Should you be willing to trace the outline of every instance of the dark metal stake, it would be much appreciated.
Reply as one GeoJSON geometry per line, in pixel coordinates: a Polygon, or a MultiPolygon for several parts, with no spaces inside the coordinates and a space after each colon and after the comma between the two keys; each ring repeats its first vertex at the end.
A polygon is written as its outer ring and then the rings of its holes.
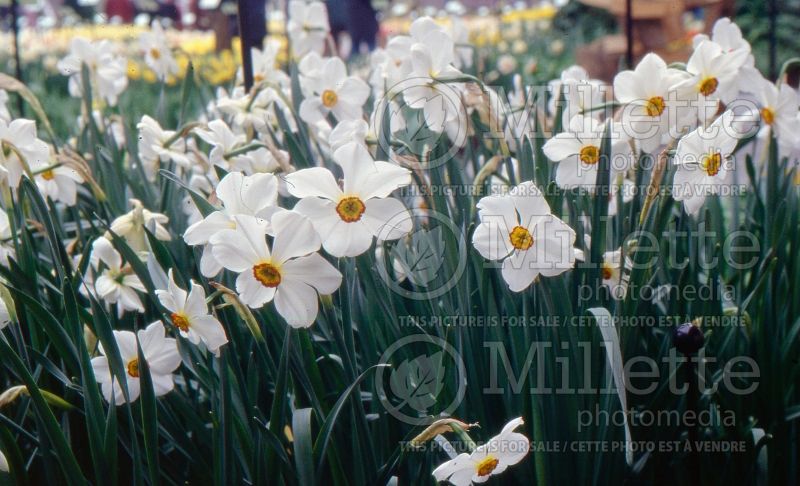
{"type": "Polygon", "coordinates": [[[776,36],[777,28],[777,8],[776,4],[777,0],[769,0],[769,23],[770,27],[769,32],[769,63],[770,79],[774,80],[777,76],[777,59],[776,48],[777,40],[776,36]]]}
{"type": "Polygon", "coordinates": [[[626,63],[628,69],[632,69],[634,60],[633,45],[634,41],[633,34],[632,0],[626,0],[625,24],[626,34],[626,63]]]}
{"type": "Polygon", "coordinates": [[[245,88],[249,92],[253,85],[253,74],[251,50],[253,47],[262,48],[263,39],[266,35],[266,0],[238,0],[239,33],[240,37],[245,88]]]}
{"type": "MultiPolygon", "coordinates": [[[[19,29],[18,22],[19,24],[18,9],[18,0],[11,0],[11,5],[10,5],[12,20],[12,30],[14,41],[14,52],[15,72],[15,76],[20,82],[24,83],[20,54],[19,33],[19,29]]],[[[17,103],[19,116],[24,116],[24,106],[22,97],[18,93],[17,98],[17,103]]]]}

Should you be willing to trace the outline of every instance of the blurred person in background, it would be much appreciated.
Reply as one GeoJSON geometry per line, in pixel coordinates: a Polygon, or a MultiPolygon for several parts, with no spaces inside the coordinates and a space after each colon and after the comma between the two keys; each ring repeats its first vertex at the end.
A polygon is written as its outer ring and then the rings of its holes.
{"type": "Polygon", "coordinates": [[[331,34],[340,50],[343,43],[342,34],[346,33],[350,37],[351,55],[357,55],[362,52],[374,49],[376,45],[376,38],[379,28],[375,9],[372,7],[371,0],[327,0],[326,4],[328,12],[331,34]]]}

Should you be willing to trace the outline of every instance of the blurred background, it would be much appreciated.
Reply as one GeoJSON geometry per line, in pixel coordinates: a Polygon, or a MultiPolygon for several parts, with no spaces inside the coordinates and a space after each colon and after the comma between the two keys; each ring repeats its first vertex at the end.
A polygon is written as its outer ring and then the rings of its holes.
{"type": "MultiPolygon", "coordinates": [[[[800,19],[800,0],[577,0],[498,2],[486,0],[423,0],[419,1],[361,0],[327,0],[329,18],[336,49],[357,64],[362,54],[383,45],[389,35],[406,31],[413,19],[425,14],[448,24],[455,38],[476,52],[471,70],[490,83],[511,88],[515,72],[522,75],[518,81],[529,85],[546,83],[571,64],[582,64],[592,77],[609,81],[615,72],[652,50],[670,62],[687,59],[694,34],[708,31],[716,19],[725,16],[734,18],[751,44],[758,67],[766,74],[774,73],[800,46],[796,28],[800,19]]],[[[67,98],[66,78],[59,75],[55,64],[68,51],[70,40],[77,36],[112,39],[120,50],[137,50],[139,36],[155,18],[164,25],[180,66],[180,72],[166,80],[167,86],[182,83],[191,63],[193,76],[208,89],[232,86],[240,64],[241,52],[237,1],[225,0],[0,0],[0,71],[20,76],[48,103],[77,104],[77,100],[67,98]],[[15,18],[20,47],[20,70],[15,65],[14,34],[15,18]]],[[[285,46],[286,0],[241,0],[249,45],[260,46],[265,39],[285,46]]],[[[131,83],[151,86],[150,90],[156,98],[161,90],[156,76],[131,54],[128,72],[131,83]]],[[[120,108],[136,113],[143,101],[137,97],[135,105],[120,108]]],[[[55,124],[74,122],[56,117],[55,124]]]]}

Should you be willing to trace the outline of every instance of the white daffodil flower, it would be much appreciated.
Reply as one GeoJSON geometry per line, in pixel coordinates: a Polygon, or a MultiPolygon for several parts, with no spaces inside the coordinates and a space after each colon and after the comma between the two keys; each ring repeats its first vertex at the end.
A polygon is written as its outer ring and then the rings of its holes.
{"type": "Polygon", "coordinates": [[[201,220],[188,227],[184,234],[184,241],[190,245],[205,245],[201,259],[201,271],[205,277],[211,277],[219,273],[223,266],[215,258],[209,246],[211,238],[218,232],[236,228],[236,215],[243,215],[253,216],[259,218],[268,218],[277,207],[278,187],[277,178],[271,174],[257,174],[250,176],[245,176],[239,172],[231,172],[222,179],[215,190],[217,198],[223,203],[221,209],[210,214],[201,220]]]}
{"type": "Polygon", "coordinates": [[[145,208],[141,202],[137,199],[131,198],[130,202],[133,207],[129,212],[116,218],[110,225],[110,230],[118,236],[123,237],[132,249],[139,252],[145,251],[149,251],[149,246],[146,233],[145,228],[152,232],[157,239],[163,241],[169,241],[171,238],[169,232],[163,225],[168,223],[169,219],[166,215],[159,213],[154,213],[145,208]]]}
{"type": "Polygon", "coordinates": [[[228,169],[232,165],[224,156],[233,150],[242,146],[248,141],[246,137],[243,133],[235,134],[224,120],[218,119],[209,122],[206,129],[196,128],[194,131],[198,136],[212,147],[209,157],[209,161],[213,164],[228,169]]]}
{"type": "Polygon", "coordinates": [[[36,123],[32,120],[22,119],[17,119],[7,123],[0,119],[0,181],[6,180],[10,187],[14,188],[18,186],[26,165],[30,168],[51,165],[50,147],[37,137],[36,123]]]}
{"type": "Polygon", "coordinates": [[[289,37],[291,48],[295,58],[300,58],[309,52],[323,53],[326,39],[330,30],[327,10],[324,2],[314,1],[307,3],[301,0],[291,0],[288,5],[289,18],[287,24],[287,33],[289,37]]]}
{"type": "Polygon", "coordinates": [[[440,482],[447,481],[455,486],[468,486],[474,483],[484,483],[492,476],[500,474],[508,468],[520,462],[529,453],[530,441],[526,436],[514,431],[525,423],[521,417],[512,420],[502,429],[501,433],[478,447],[472,453],[463,453],[439,466],[432,473],[435,479],[440,482]]]}
{"type": "MultiPolygon", "coordinates": [[[[267,173],[273,173],[280,169],[281,165],[271,151],[264,147],[257,148],[234,156],[230,153],[247,145],[247,138],[244,134],[236,133],[222,120],[217,119],[209,122],[206,129],[195,129],[195,133],[212,147],[209,157],[210,162],[225,169],[229,172],[238,171],[246,174],[267,173]]],[[[283,151],[278,152],[288,160],[288,154],[283,151]]]]}
{"type": "Polygon", "coordinates": [[[7,267],[8,265],[8,257],[15,257],[15,252],[12,239],[13,236],[9,218],[5,210],[0,210],[0,265],[7,267]]]}
{"type": "Polygon", "coordinates": [[[370,63],[372,70],[368,79],[376,99],[380,99],[396,85],[402,82],[407,76],[411,68],[409,53],[414,41],[410,36],[395,36],[388,40],[385,48],[377,48],[370,54],[370,63]]]}
{"type": "Polygon", "coordinates": [[[10,470],[5,454],[1,451],[0,452],[0,471],[3,472],[8,473],[10,470]]]}
{"type": "MultiPolygon", "coordinates": [[[[371,62],[373,70],[370,81],[377,99],[383,97],[387,92],[392,93],[397,84],[403,87],[412,69],[412,60],[410,54],[412,46],[419,43],[425,44],[427,35],[435,30],[451,39],[453,37],[431,18],[426,16],[416,19],[410,26],[408,35],[397,35],[390,38],[384,49],[377,49],[372,53],[371,62]]],[[[455,50],[445,56],[451,56],[454,63],[458,61],[455,50]]],[[[448,46],[435,46],[435,49],[440,50],[448,46]]]]}
{"type": "Polygon", "coordinates": [[[150,181],[154,181],[162,163],[172,161],[181,168],[186,169],[192,165],[186,150],[186,143],[182,137],[176,137],[176,132],[162,129],[159,123],[148,115],[144,115],[137,125],[139,135],[138,148],[139,158],[143,166],[146,175],[150,181]]]}
{"type": "Polygon", "coordinates": [[[127,311],[144,312],[144,306],[136,291],[146,292],[145,288],[138,277],[133,272],[129,265],[123,265],[122,257],[113,247],[110,241],[103,236],[94,241],[92,247],[91,262],[94,270],[101,272],[94,281],[94,289],[97,296],[108,304],[117,304],[118,315],[122,316],[127,311]]]}
{"type": "MultiPolygon", "coordinates": [[[[251,54],[253,69],[253,80],[255,85],[263,83],[275,86],[287,86],[289,83],[289,77],[285,72],[280,69],[278,59],[281,49],[280,43],[275,40],[266,40],[263,49],[251,48],[251,54]]],[[[243,77],[241,69],[237,73],[238,78],[242,81],[243,77]]]]}
{"type": "Polygon", "coordinates": [[[180,331],[181,335],[196,345],[202,341],[209,351],[220,357],[220,347],[229,342],[225,330],[219,320],[208,312],[205,292],[201,286],[192,281],[189,294],[175,283],[172,268],[168,274],[168,286],[166,290],[162,289],[156,290],[159,301],[170,313],[172,324],[180,331]]]}
{"type": "Polygon", "coordinates": [[[575,260],[573,249],[576,233],[565,222],[553,215],[547,202],[537,187],[531,182],[525,182],[513,188],[508,194],[484,197],[477,204],[480,222],[473,235],[472,242],[477,251],[486,259],[494,261],[502,260],[502,275],[512,291],[519,292],[527,288],[540,275],[547,277],[555,276],[573,268],[575,260]]]}
{"type": "Polygon", "coordinates": [[[612,180],[609,187],[608,214],[610,216],[616,215],[619,210],[617,196],[621,192],[623,204],[632,201],[637,191],[635,183],[628,179],[624,179],[620,182],[616,182],[612,180]]]}
{"type": "MultiPolygon", "coordinates": [[[[685,72],[668,68],[664,60],[656,54],[649,53],[639,63],[634,70],[620,72],[614,79],[614,94],[617,100],[626,105],[623,109],[623,122],[629,136],[637,141],[644,152],[653,153],[661,146],[665,135],[676,137],[680,135],[679,111],[674,108],[677,97],[677,91],[670,91],[671,87],[687,76],[685,72]]],[[[682,111],[689,113],[688,109],[682,111]]]]}
{"type": "Polygon", "coordinates": [[[338,121],[363,118],[363,106],[370,94],[369,86],[362,80],[354,76],[348,76],[344,62],[339,57],[332,57],[324,60],[318,77],[311,77],[301,76],[300,80],[305,97],[300,106],[299,113],[301,118],[308,123],[312,124],[325,119],[331,112],[338,121]]]}
{"type": "Polygon", "coordinates": [[[552,80],[548,83],[548,89],[550,96],[548,103],[548,110],[551,116],[555,116],[557,110],[562,110],[562,120],[569,120],[581,113],[596,119],[607,112],[596,108],[606,101],[606,90],[605,85],[601,80],[591,79],[587,71],[582,66],[574,65],[562,71],[560,78],[552,80]],[[563,96],[563,106],[561,100],[563,96]]]}
{"type": "Polygon", "coordinates": [[[389,196],[394,190],[411,184],[411,173],[406,169],[384,161],[374,161],[365,147],[361,144],[353,142],[338,149],[334,154],[334,160],[341,166],[344,176],[343,187],[339,187],[333,174],[327,169],[319,167],[300,170],[286,176],[288,193],[301,199],[293,209],[309,218],[323,239],[322,245],[328,253],[337,257],[352,257],[362,254],[371,247],[374,236],[384,241],[399,239],[412,229],[412,219],[408,211],[401,201],[389,196]]]}
{"type": "Polygon", "coordinates": [[[179,66],[173,55],[161,23],[157,19],[152,21],[151,31],[142,33],[140,37],[140,49],[144,54],[145,62],[150,69],[152,69],[160,80],[165,80],[170,76],[176,75],[179,71],[179,66]]]}
{"type": "Polygon", "coordinates": [[[728,110],[707,128],[700,127],[685,136],[679,141],[674,159],[677,168],[673,182],[673,196],[676,201],[682,201],[687,213],[693,215],[698,214],[707,195],[719,193],[722,187],[728,183],[729,174],[733,169],[731,156],[739,139],[739,135],[732,126],[735,114],[728,110]]]}
{"type": "Polygon", "coordinates": [[[82,68],[84,64],[88,67],[92,92],[94,99],[102,99],[111,106],[115,106],[119,96],[126,88],[128,84],[127,71],[128,66],[125,58],[114,53],[114,45],[109,41],[105,40],[93,42],[81,37],[74,37],[71,42],[69,54],[56,64],[62,74],[69,77],[69,91],[72,97],[83,97],[82,78],[82,68]]]}
{"type": "MultiPolygon", "coordinates": [[[[260,90],[253,98],[252,93],[246,93],[242,87],[236,87],[230,95],[219,89],[215,109],[223,116],[229,118],[234,131],[238,133],[245,133],[252,130],[263,132],[268,124],[273,126],[278,122],[272,110],[274,105],[279,102],[279,98],[273,89],[269,88],[260,90]]],[[[293,121],[288,120],[291,127],[293,121]]]]}
{"type": "MultiPolygon", "coordinates": [[[[556,183],[563,188],[581,188],[591,190],[595,187],[601,154],[601,145],[606,125],[593,118],[580,115],[576,115],[570,121],[565,131],[548,140],[543,147],[544,154],[554,162],[559,162],[556,174],[556,183]]],[[[611,180],[615,180],[616,176],[628,170],[633,162],[633,154],[629,143],[624,134],[616,133],[613,126],[611,132],[612,141],[610,165],[611,180]]]]}
{"type": "Polygon", "coordinates": [[[356,142],[366,146],[366,140],[368,136],[373,135],[367,122],[362,119],[342,120],[328,133],[328,141],[331,152],[334,152],[348,143],[356,142]]]}
{"type": "Polygon", "coordinates": [[[9,98],[7,92],[4,90],[0,89],[0,120],[8,124],[11,120],[11,115],[8,109],[7,104],[9,98]]]}
{"type": "Polygon", "coordinates": [[[32,166],[34,172],[41,170],[35,176],[35,181],[42,196],[51,198],[54,201],[59,201],[69,206],[75,205],[77,200],[77,189],[78,185],[84,182],[83,177],[74,169],[70,167],[62,165],[57,166],[50,165],[39,167],[32,166]]]}
{"type": "Polygon", "coordinates": [[[716,114],[720,100],[732,99],[738,92],[738,84],[736,78],[741,67],[746,60],[747,52],[741,51],[724,52],[721,46],[715,42],[706,40],[699,43],[695,48],[686,66],[686,70],[690,76],[676,83],[670,90],[675,90],[681,99],[690,99],[695,106],[699,120],[703,123],[716,114]]]}
{"type": "Polygon", "coordinates": [[[310,327],[318,315],[318,294],[329,295],[340,287],[342,274],[319,254],[320,238],[308,219],[292,211],[282,211],[273,215],[271,221],[271,233],[274,237],[271,247],[266,242],[267,222],[254,217],[241,215],[235,217],[236,228],[216,233],[211,240],[214,256],[224,267],[239,274],[236,283],[236,289],[242,302],[253,308],[259,308],[274,299],[276,311],[293,327],[310,327]]]}
{"type": "Polygon", "coordinates": [[[9,300],[7,303],[6,299],[0,294],[0,330],[6,327],[13,322],[12,314],[9,309],[9,304],[13,305],[13,301],[7,289],[3,288],[2,287],[2,291],[9,300]]]}
{"type": "MultiPolygon", "coordinates": [[[[733,82],[736,84],[738,92],[753,92],[763,77],[755,66],[755,59],[751,51],[751,46],[743,36],[740,28],[726,16],[717,20],[712,29],[712,33],[710,38],[705,34],[696,34],[693,39],[693,46],[697,47],[701,42],[710,40],[718,44],[722,49],[723,53],[733,53],[738,56],[746,56],[733,82]]],[[[722,98],[723,103],[731,103],[737,94],[735,90],[731,90],[731,95],[722,98]]]]}
{"type": "Polygon", "coordinates": [[[781,83],[779,87],[768,81],[762,79],[756,94],[760,107],[759,113],[762,124],[770,129],[781,145],[796,146],[800,141],[800,121],[798,117],[799,102],[797,91],[785,83],[781,83]]]}
{"type": "MultiPolygon", "coordinates": [[[[622,250],[620,248],[616,250],[603,253],[603,260],[601,266],[602,278],[602,282],[609,290],[611,297],[616,300],[620,300],[624,298],[626,294],[629,276],[623,274],[623,267],[622,250]]],[[[627,269],[632,267],[632,261],[626,257],[624,265],[627,269]]]]}
{"type": "MultiPolygon", "coordinates": [[[[166,338],[164,325],[158,321],[135,333],[128,331],[113,331],[114,336],[124,368],[130,402],[136,401],[141,393],[140,370],[137,342],[140,346],[150,374],[155,396],[163,396],[174,389],[173,373],[180,365],[181,359],[175,338],[166,338]]],[[[100,356],[93,358],[91,362],[96,381],[101,385],[102,394],[109,403],[121,405],[127,402],[121,386],[111,372],[106,352],[100,343],[99,348],[100,356]]]]}
{"type": "Polygon", "coordinates": [[[430,130],[440,133],[446,128],[447,123],[456,121],[462,124],[466,123],[458,85],[453,83],[445,84],[441,80],[462,75],[453,65],[454,60],[453,41],[443,30],[429,30],[421,41],[411,47],[411,69],[407,82],[403,84],[402,94],[406,104],[412,108],[423,110],[425,123],[430,130]]]}

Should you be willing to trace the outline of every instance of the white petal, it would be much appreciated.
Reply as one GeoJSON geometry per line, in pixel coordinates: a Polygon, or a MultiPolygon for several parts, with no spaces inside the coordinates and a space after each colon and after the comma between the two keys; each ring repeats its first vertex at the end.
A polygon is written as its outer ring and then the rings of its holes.
{"type": "Polygon", "coordinates": [[[252,308],[260,308],[266,303],[272,300],[275,294],[275,288],[265,286],[254,277],[252,269],[248,269],[238,276],[236,282],[236,289],[242,302],[252,308]]]}
{"type": "Polygon", "coordinates": [[[293,259],[284,263],[281,269],[283,277],[287,280],[297,280],[313,287],[321,294],[326,295],[331,294],[337,290],[340,286],[342,281],[342,277],[341,273],[318,253],[314,253],[307,256],[293,259]]]}
{"type": "Polygon", "coordinates": [[[539,272],[537,267],[533,261],[535,251],[532,250],[528,251],[516,251],[502,262],[502,275],[504,279],[509,286],[509,289],[515,292],[519,292],[529,287],[539,272]]]}
{"type": "Polygon", "coordinates": [[[370,229],[373,234],[381,240],[385,241],[398,239],[410,232],[413,226],[413,222],[410,213],[403,203],[397,199],[393,198],[388,198],[384,199],[370,199],[365,202],[366,209],[362,216],[362,220],[370,229]]]}
{"type": "Polygon", "coordinates": [[[338,200],[342,193],[332,173],[327,169],[318,167],[314,168],[304,169],[291,173],[286,176],[286,187],[290,194],[296,197],[301,198],[316,196],[332,200],[338,200]]]}
{"type": "Polygon", "coordinates": [[[191,320],[191,329],[200,336],[202,340],[210,351],[218,355],[220,347],[228,342],[228,338],[222,325],[216,318],[210,315],[196,317],[191,320]]]}
{"type": "Polygon", "coordinates": [[[295,257],[307,255],[318,250],[321,245],[320,239],[309,218],[297,212],[291,211],[281,211],[273,216],[271,222],[276,235],[273,242],[272,255],[273,259],[278,262],[284,262],[295,257]]]}
{"type": "Polygon", "coordinates": [[[360,221],[350,223],[339,220],[328,235],[322,235],[324,249],[330,254],[337,257],[354,257],[363,253],[369,249],[372,244],[373,239],[373,235],[367,225],[360,221]]]}
{"type": "Polygon", "coordinates": [[[472,243],[473,245],[483,257],[489,260],[498,260],[508,256],[512,249],[509,238],[510,233],[510,229],[506,226],[501,218],[493,219],[488,218],[477,226],[473,234],[472,243]]]}
{"type": "Polygon", "coordinates": [[[278,312],[287,322],[291,326],[296,328],[305,327],[309,327],[315,321],[318,311],[318,299],[316,291],[308,285],[299,281],[292,281],[288,282],[282,282],[275,295],[275,305],[278,312]]]}
{"type": "Polygon", "coordinates": [[[551,160],[557,162],[561,161],[580,152],[582,145],[574,133],[564,132],[558,134],[553,138],[547,141],[543,147],[543,150],[546,156],[551,160]]]}

